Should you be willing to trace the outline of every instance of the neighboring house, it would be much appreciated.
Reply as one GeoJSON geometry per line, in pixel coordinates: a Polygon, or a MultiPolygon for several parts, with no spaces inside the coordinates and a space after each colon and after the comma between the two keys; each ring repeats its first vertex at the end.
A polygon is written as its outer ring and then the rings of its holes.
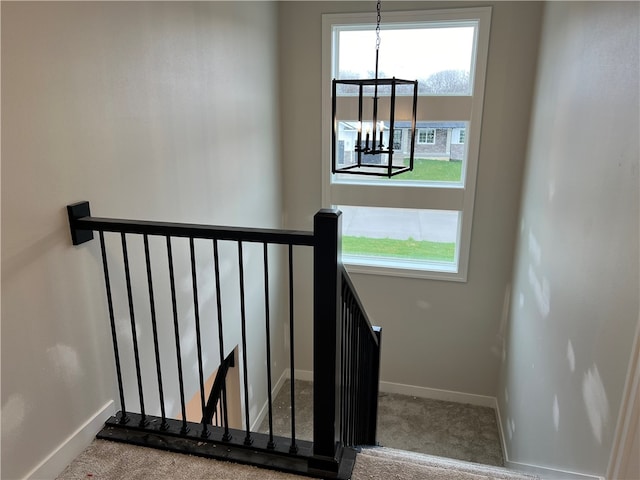
{"type": "MultiPolygon", "coordinates": [[[[414,156],[416,158],[425,158],[446,161],[462,161],[465,153],[466,122],[417,122],[414,156]]],[[[355,163],[356,159],[355,147],[357,143],[358,131],[357,123],[344,121],[339,123],[339,140],[337,148],[338,165],[355,163]]],[[[409,157],[411,134],[410,122],[396,122],[393,135],[394,139],[393,143],[394,155],[401,154],[409,157]]],[[[384,142],[385,146],[388,144],[389,126],[385,124],[384,142]]]]}
{"type": "MultiPolygon", "coordinates": [[[[415,158],[425,158],[449,161],[454,160],[460,161],[464,158],[465,148],[466,126],[465,122],[418,122],[416,129],[415,154],[415,158]]],[[[408,155],[410,144],[410,135],[411,131],[408,125],[405,127],[405,121],[399,124],[402,128],[399,135],[395,135],[394,148],[398,145],[402,152],[408,155]]]]}

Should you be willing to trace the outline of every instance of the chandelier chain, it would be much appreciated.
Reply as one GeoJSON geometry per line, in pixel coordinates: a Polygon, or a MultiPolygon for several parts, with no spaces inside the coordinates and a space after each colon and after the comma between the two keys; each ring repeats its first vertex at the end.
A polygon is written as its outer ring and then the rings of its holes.
{"type": "Polygon", "coordinates": [[[377,5],[377,15],[376,36],[376,50],[378,50],[380,45],[380,34],[381,12],[381,0],[378,0],[377,5]]]}
{"type": "MultiPolygon", "coordinates": [[[[377,0],[377,14],[376,37],[376,44],[375,67],[375,78],[377,82],[378,76],[379,51],[380,41],[380,34],[381,12],[381,0],[377,0]]],[[[377,97],[377,83],[375,86],[375,97],[377,97]]]]}

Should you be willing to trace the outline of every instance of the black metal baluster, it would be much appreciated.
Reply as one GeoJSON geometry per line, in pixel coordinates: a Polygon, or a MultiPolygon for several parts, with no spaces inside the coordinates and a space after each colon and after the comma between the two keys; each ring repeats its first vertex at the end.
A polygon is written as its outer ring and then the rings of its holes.
{"type": "Polygon", "coordinates": [[[121,240],[127,293],[131,327],[135,364],[141,415],[140,425],[146,425],[148,422],[146,418],[144,402],[142,379],[138,343],[135,320],[133,300],[131,280],[126,239],[125,233],[121,233],[121,240]]]}
{"type": "MultiPolygon", "coordinates": [[[[342,412],[342,436],[341,440],[347,446],[348,416],[348,409],[349,405],[348,398],[349,387],[348,382],[348,374],[349,356],[348,356],[350,341],[348,327],[348,309],[346,300],[347,296],[343,296],[342,300],[343,334],[343,355],[341,368],[342,370],[342,412]]],[[[344,292],[344,288],[342,288],[343,294],[344,292]]]]}
{"type": "Polygon", "coordinates": [[[364,347],[363,343],[364,335],[363,336],[364,330],[361,321],[360,312],[358,311],[357,319],[358,321],[358,362],[357,379],[358,383],[357,392],[358,390],[357,397],[358,411],[356,432],[357,434],[357,443],[361,442],[363,418],[363,407],[362,402],[364,389],[363,386],[364,374],[363,370],[364,366],[363,364],[364,356],[364,347]]]}
{"type": "Polygon", "coordinates": [[[370,404],[371,400],[370,395],[370,381],[371,367],[370,360],[371,356],[370,345],[371,340],[369,328],[361,314],[361,316],[363,327],[363,363],[362,367],[364,370],[362,374],[362,398],[363,406],[362,423],[360,428],[361,432],[361,443],[364,443],[366,438],[368,437],[368,419],[370,411],[370,404]]]}
{"type": "Polygon", "coordinates": [[[363,412],[362,425],[361,429],[362,433],[361,443],[365,443],[369,436],[369,424],[368,420],[370,416],[372,399],[371,394],[371,372],[372,374],[371,358],[372,358],[370,329],[366,323],[364,318],[362,318],[364,335],[363,353],[364,357],[363,368],[366,370],[363,374],[363,399],[364,405],[363,412]]]}
{"type": "Polygon", "coordinates": [[[356,440],[355,436],[356,432],[357,416],[358,407],[357,402],[357,373],[358,375],[357,367],[358,347],[357,326],[355,322],[353,308],[353,300],[351,300],[352,309],[351,313],[352,331],[352,352],[351,375],[351,397],[352,407],[350,431],[350,444],[354,445],[356,440]]]}
{"type": "MultiPolygon", "coordinates": [[[[214,238],[213,242],[214,260],[214,267],[216,291],[219,345],[220,367],[221,369],[225,359],[222,311],[220,276],[218,242],[214,238]]],[[[232,437],[229,430],[226,390],[226,376],[222,388],[222,419],[217,418],[218,426],[221,419],[225,430],[224,431],[222,439],[224,441],[230,441],[232,437]]]]}
{"type": "Polygon", "coordinates": [[[353,407],[351,429],[351,445],[355,445],[357,442],[357,421],[359,412],[358,397],[358,357],[359,353],[358,336],[358,327],[352,312],[353,330],[353,339],[354,345],[353,352],[352,375],[352,397],[353,407]]]}
{"type": "Polygon", "coordinates": [[[347,428],[346,424],[348,389],[348,377],[347,373],[348,351],[349,338],[347,326],[348,320],[348,311],[346,302],[347,294],[347,286],[344,280],[342,286],[341,309],[341,324],[340,322],[342,344],[340,350],[341,354],[340,363],[341,385],[342,385],[340,409],[340,438],[342,442],[346,444],[346,434],[347,428]]]}
{"type": "Polygon", "coordinates": [[[355,344],[353,336],[353,324],[352,311],[351,298],[349,298],[348,309],[348,336],[349,340],[348,349],[348,400],[347,435],[347,439],[348,445],[352,445],[354,407],[353,396],[354,398],[353,365],[353,353],[355,344]]]}
{"type": "Polygon", "coordinates": [[[293,245],[289,243],[288,250],[289,282],[289,329],[290,351],[290,376],[291,430],[291,444],[289,450],[290,453],[298,453],[298,447],[296,443],[295,414],[295,368],[294,359],[295,355],[294,344],[294,299],[293,276],[293,245]]]}
{"type": "MultiPolygon", "coordinates": [[[[363,420],[363,443],[369,443],[368,441],[371,436],[371,425],[369,421],[371,417],[372,408],[372,404],[374,400],[372,385],[372,375],[374,370],[372,365],[373,353],[373,343],[370,331],[367,326],[365,334],[366,339],[365,350],[365,399],[365,414],[363,420]]],[[[362,322],[365,322],[364,317],[362,322]]]]}
{"type": "Polygon", "coordinates": [[[345,339],[344,344],[345,352],[343,369],[344,371],[344,391],[343,395],[344,407],[344,425],[343,442],[348,445],[351,409],[351,404],[350,400],[351,396],[350,374],[351,356],[350,357],[352,341],[350,329],[348,296],[343,299],[344,317],[344,331],[345,339]]]}
{"type": "Polygon", "coordinates": [[[345,300],[345,306],[346,312],[345,321],[347,334],[346,363],[345,369],[347,378],[347,406],[346,427],[346,440],[348,445],[351,444],[353,409],[353,377],[352,373],[354,344],[353,331],[353,317],[351,292],[347,289],[346,291],[348,295],[345,300]]]}
{"type": "Polygon", "coordinates": [[[218,426],[219,426],[218,412],[218,408],[216,405],[216,409],[213,414],[212,421],[212,425],[217,427],[218,426]]]}
{"type": "Polygon", "coordinates": [[[181,403],[182,423],[181,434],[186,434],[189,430],[187,423],[183,376],[181,354],[180,339],[178,317],[176,293],[172,250],[171,237],[167,235],[166,239],[168,260],[170,279],[172,305],[174,328],[174,332],[176,351],[177,365],[179,380],[180,399],[181,403]]]}
{"type": "Polygon", "coordinates": [[[239,276],[240,290],[241,323],[241,327],[243,362],[244,390],[245,413],[246,435],[244,441],[244,445],[251,445],[253,441],[250,430],[249,405],[248,389],[249,385],[247,369],[246,323],[244,282],[243,257],[242,241],[238,241],[239,276]]]}
{"type": "Polygon", "coordinates": [[[194,239],[190,236],[189,240],[192,280],[193,297],[194,307],[194,313],[196,332],[197,355],[200,387],[200,393],[202,417],[203,419],[201,436],[207,438],[210,434],[207,424],[204,420],[204,415],[206,407],[203,366],[201,336],[197,281],[195,253],[194,239]]]}
{"type": "Polygon", "coordinates": [[[344,443],[343,435],[344,415],[344,356],[345,340],[346,342],[344,327],[344,316],[345,312],[344,303],[344,281],[343,281],[341,290],[340,305],[340,321],[339,325],[341,342],[339,352],[339,362],[340,386],[340,401],[339,424],[339,438],[342,443],[344,443]]]}
{"type": "Polygon", "coordinates": [[[263,245],[264,269],[264,279],[265,311],[266,337],[267,374],[268,400],[268,412],[269,434],[269,440],[266,448],[275,449],[275,444],[273,436],[273,420],[272,387],[271,357],[270,338],[270,319],[269,296],[268,254],[268,245],[265,241],[263,245]]]}
{"type": "Polygon", "coordinates": [[[99,230],[99,235],[101,248],[103,267],[109,314],[111,329],[117,377],[121,407],[121,414],[119,423],[124,424],[129,421],[126,411],[124,392],[118,345],[112,296],[106,251],[104,236],[103,232],[99,230]]]}
{"type": "Polygon", "coordinates": [[[350,316],[352,344],[351,359],[351,371],[350,375],[351,381],[351,411],[350,434],[350,445],[354,445],[356,438],[355,439],[357,415],[358,410],[357,399],[358,351],[358,345],[357,326],[355,322],[355,315],[354,300],[352,296],[350,299],[350,316]]]}
{"type": "Polygon", "coordinates": [[[368,398],[367,389],[367,373],[366,369],[368,366],[368,347],[368,331],[366,331],[361,314],[359,314],[359,321],[361,333],[361,346],[360,361],[361,365],[360,376],[360,389],[359,398],[360,412],[358,430],[358,441],[360,445],[366,436],[366,421],[365,421],[368,411],[368,406],[366,402],[368,398]]]}
{"type": "Polygon", "coordinates": [[[165,430],[169,428],[166,419],[161,369],[161,362],[159,350],[159,346],[155,305],[154,294],[149,246],[148,235],[144,234],[143,236],[148,286],[152,327],[156,367],[158,384],[159,398],[161,413],[161,430],[165,430]]]}
{"type": "Polygon", "coordinates": [[[378,402],[379,398],[380,367],[381,351],[382,346],[381,342],[382,330],[378,327],[373,327],[372,330],[375,339],[372,343],[372,358],[371,381],[372,391],[371,396],[376,401],[372,405],[372,409],[368,420],[370,427],[370,436],[367,443],[376,445],[377,433],[378,402]]]}
{"type": "Polygon", "coordinates": [[[358,364],[357,373],[357,398],[358,412],[356,426],[357,444],[361,444],[362,435],[364,406],[362,401],[364,396],[364,378],[365,372],[363,371],[364,367],[363,361],[364,359],[364,347],[363,343],[364,337],[364,330],[362,325],[360,312],[358,310],[357,319],[358,345],[358,351],[357,360],[358,364]]]}
{"type": "Polygon", "coordinates": [[[345,345],[344,377],[345,375],[344,389],[345,415],[344,436],[344,441],[346,445],[349,445],[349,441],[351,414],[351,361],[351,351],[353,343],[351,335],[349,301],[349,297],[344,298],[345,320],[345,334],[346,338],[345,345]]]}

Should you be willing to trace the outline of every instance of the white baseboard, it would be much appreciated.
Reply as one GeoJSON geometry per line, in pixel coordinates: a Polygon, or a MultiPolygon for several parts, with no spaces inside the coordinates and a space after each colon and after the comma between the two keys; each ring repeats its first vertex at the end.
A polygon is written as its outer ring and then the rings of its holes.
{"type": "MultiPolygon", "coordinates": [[[[296,379],[299,380],[308,381],[313,382],[313,371],[301,370],[296,369],[294,373],[296,379]]],[[[290,379],[291,375],[290,374],[290,370],[287,370],[286,375],[287,373],[287,379],[290,379]]]]}
{"type": "Polygon", "coordinates": [[[380,381],[380,391],[387,393],[394,393],[422,398],[447,401],[470,404],[480,406],[495,408],[496,402],[495,397],[438,389],[388,382],[380,381]]]}
{"type": "Polygon", "coordinates": [[[536,475],[545,480],[605,480],[604,477],[557,469],[544,466],[535,465],[513,461],[509,460],[509,456],[499,406],[496,400],[495,409],[497,417],[499,435],[502,447],[504,458],[506,468],[513,470],[536,475]]]}
{"type": "Polygon", "coordinates": [[[505,467],[512,470],[536,475],[545,480],[605,480],[604,477],[567,471],[558,469],[510,461],[505,459],[505,467]]]}
{"type": "MultiPolygon", "coordinates": [[[[453,391],[444,390],[410,385],[381,381],[379,386],[380,392],[391,393],[395,393],[422,398],[450,401],[458,403],[465,403],[480,406],[495,408],[496,404],[496,398],[492,397],[453,391]]],[[[295,376],[297,380],[313,381],[313,372],[305,370],[295,370],[295,376]]],[[[289,371],[286,377],[290,377],[289,371]]]]}
{"type": "Polygon", "coordinates": [[[102,428],[108,418],[115,414],[114,402],[111,400],[102,407],[88,420],[79,428],[66,439],[32,470],[24,477],[24,480],[49,479],[55,478],[92,442],[96,435],[102,428]]]}
{"type": "MultiPolygon", "coordinates": [[[[251,431],[256,431],[260,426],[264,420],[268,412],[268,400],[265,400],[263,405],[255,419],[251,425],[251,431]]],[[[281,375],[272,389],[272,400],[276,397],[280,391],[284,383],[289,377],[289,370],[285,370],[281,375]]]]}

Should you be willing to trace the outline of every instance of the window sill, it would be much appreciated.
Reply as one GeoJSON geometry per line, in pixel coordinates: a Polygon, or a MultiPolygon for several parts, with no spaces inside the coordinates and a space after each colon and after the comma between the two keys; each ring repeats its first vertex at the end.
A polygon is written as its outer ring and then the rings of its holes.
{"type": "Polygon", "coordinates": [[[432,263],[407,261],[399,260],[390,260],[366,258],[361,258],[345,255],[343,258],[343,263],[349,273],[366,274],[372,275],[400,277],[463,282],[467,282],[466,272],[463,272],[453,264],[432,262],[432,263]]]}

